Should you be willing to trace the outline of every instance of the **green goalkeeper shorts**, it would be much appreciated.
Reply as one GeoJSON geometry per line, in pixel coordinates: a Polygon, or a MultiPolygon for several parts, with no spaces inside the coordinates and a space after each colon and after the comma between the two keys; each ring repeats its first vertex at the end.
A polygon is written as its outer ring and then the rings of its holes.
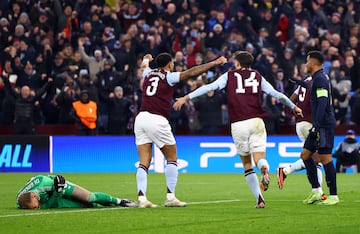
{"type": "Polygon", "coordinates": [[[59,198],[58,201],[58,208],[90,208],[97,207],[97,204],[93,203],[85,203],[87,204],[74,200],[72,200],[63,198],[59,198]]]}

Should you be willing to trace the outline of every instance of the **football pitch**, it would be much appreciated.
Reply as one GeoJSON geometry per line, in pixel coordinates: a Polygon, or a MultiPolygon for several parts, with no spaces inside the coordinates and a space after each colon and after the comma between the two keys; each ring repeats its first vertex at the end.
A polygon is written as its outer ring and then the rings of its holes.
{"type": "MultiPolygon", "coordinates": [[[[179,179],[176,194],[179,199],[188,202],[188,206],[183,208],[168,208],[163,206],[166,191],[164,174],[149,173],[147,198],[162,207],[147,209],[114,207],[106,208],[29,210],[20,210],[15,208],[15,199],[17,192],[34,173],[0,173],[0,230],[1,234],[16,233],[48,233],[187,233],[332,233],[360,233],[360,174],[337,174],[340,203],[334,206],[304,205],[302,202],[311,190],[305,174],[292,174],[285,181],[285,186],[283,190],[278,189],[276,181],[276,175],[271,174],[271,182],[269,190],[264,193],[266,204],[266,209],[254,209],[256,202],[245,181],[243,174],[179,174],[179,179]]],[[[115,196],[132,199],[136,199],[136,187],[135,174],[117,173],[78,174],[63,173],[64,177],[70,181],[93,191],[105,192],[115,196]]],[[[324,191],[328,194],[328,188],[324,185],[324,191]]]]}

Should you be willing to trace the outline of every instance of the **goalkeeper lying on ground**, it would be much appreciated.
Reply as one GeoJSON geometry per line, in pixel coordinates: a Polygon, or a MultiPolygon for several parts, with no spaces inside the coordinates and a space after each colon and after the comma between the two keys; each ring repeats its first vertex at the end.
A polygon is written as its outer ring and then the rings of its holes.
{"type": "Polygon", "coordinates": [[[109,206],[137,207],[136,201],[117,198],[101,192],[91,192],[77,185],[65,180],[64,176],[58,175],[50,175],[46,176],[42,175],[38,175],[31,178],[24,187],[20,189],[17,195],[17,207],[24,209],[36,209],[59,208],[74,208],[97,207],[98,205],[109,206]]]}

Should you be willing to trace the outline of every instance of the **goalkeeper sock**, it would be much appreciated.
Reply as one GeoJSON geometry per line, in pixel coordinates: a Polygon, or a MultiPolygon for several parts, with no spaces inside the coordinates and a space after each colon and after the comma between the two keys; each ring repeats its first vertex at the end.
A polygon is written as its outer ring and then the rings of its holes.
{"type": "Polygon", "coordinates": [[[258,199],[260,195],[262,197],[263,197],[261,193],[260,187],[259,185],[259,181],[255,172],[254,169],[250,169],[245,171],[245,177],[246,181],[252,192],[255,198],[258,199]]]}
{"type": "Polygon", "coordinates": [[[147,180],[148,168],[145,166],[141,164],[140,164],[137,170],[136,178],[138,191],[138,196],[146,196],[147,186],[147,180]]]}
{"type": "Polygon", "coordinates": [[[108,194],[100,192],[91,192],[89,198],[89,202],[91,203],[95,203],[100,204],[106,206],[113,205],[117,205],[120,203],[119,199],[108,194]]]}
{"type": "Polygon", "coordinates": [[[178,173],[177,162],[175,161],[168,161],[165,169],[165,173],[167,188],[167,192],[170,193],[175,193],[176,183],[177,185],[178,173]]]}

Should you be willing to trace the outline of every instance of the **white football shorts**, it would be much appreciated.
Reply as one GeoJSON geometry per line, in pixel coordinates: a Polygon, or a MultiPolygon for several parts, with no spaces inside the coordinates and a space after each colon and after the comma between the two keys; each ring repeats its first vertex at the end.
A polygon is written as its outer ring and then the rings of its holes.
{"type": "Polygon", "coordinates": [[[306,139],[309,134],[309,132],[312,127],[312,123],[311,123],[307,121],[296,122],[296,132],[298,136],[302,142],[305,142],[306,139]]]}
{"type": "Polygon", "coordinates": [[[165,145],[172,145],[176,144],[174,136],[171,130],[171,127],[168,121],[165,117],[145,111],[142,111],[136,116],[134,126],[134,131],[136,139],[136,145],[140,145],[148,143],[153,143],[161,149],[165,145]]]}
{"type": "Polygon", "coordinates": [[[260,118],[254,118],[232,123],[231,126],[231,131],[233,139],[239,155],[244,156],[250,155],[253,152],[266,152],[266,140],[267,136],[264,121],[260,118]]]}

